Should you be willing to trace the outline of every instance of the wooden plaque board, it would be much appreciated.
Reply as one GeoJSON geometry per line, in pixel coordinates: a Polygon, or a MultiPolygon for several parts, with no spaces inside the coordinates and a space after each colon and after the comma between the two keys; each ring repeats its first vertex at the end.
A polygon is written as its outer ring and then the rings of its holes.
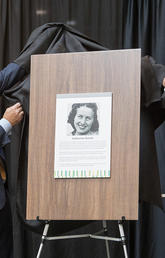
{"type": "Polygon", "coordinates": [[[138,185],[139,163],[139,135],[140,113],[140,72],[141,54],[139,49],[134,50],[104,51],[73,53],[37,55],[32,56],[31,75],[30,110],[28,167],[27,219],[35,219],[38,215],[40,219],[57,220],[117,220],[124,216],[128,220],[136,220],[138,217],[138,185]],[[111,156],[111,178],[105,179],[54,179],[54,146],[56,99],[56,94],[79,93],[90,93],[100,92],[113,92],[112,129],[111,156]]]}

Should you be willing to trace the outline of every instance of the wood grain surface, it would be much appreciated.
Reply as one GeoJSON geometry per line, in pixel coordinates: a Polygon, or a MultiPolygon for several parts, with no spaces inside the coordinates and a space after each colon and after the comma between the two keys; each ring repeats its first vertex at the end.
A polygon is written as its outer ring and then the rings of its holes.
{"type": "Polygon", "coordinates": [[[139,49],[133,50],[123,50],[75,53],[36,55],[32,56],[31,73],[30,112],[29,139],[28,164],[27,210],[27,219],[35,219],[38,215],[40,219],[59,220],[114,220],[121,219],[122,215],[128,220],[134,220],[138,218],[138,189],[139,167],[139,137],[140,115],[140,72],[141,54],[139,49]],[[105,179],[54,179],[54,148],[55,126],[56,94],[77,93],[87,93],[90,92],[113,92],[112,129],[111,160],[111,178],[105,179]]]}

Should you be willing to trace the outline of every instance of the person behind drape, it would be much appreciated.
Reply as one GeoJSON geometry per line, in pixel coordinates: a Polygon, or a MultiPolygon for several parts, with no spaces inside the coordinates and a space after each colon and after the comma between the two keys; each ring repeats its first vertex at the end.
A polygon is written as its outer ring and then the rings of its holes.
{"type": "Polygon", "coordinates": [[[140,130],[140,159],[139,182],[139,190],[140,200],[148,202],[156,205],[163,209],[163,205],[161,197],[161,185],[159,172],[155,141],[154,134],[155,129],[163,122],[165,118],[164,114],[165,102],[165,94],[163,85],[164,81],[165,73],[165,66],[157,63],[151,56],[144,56],[141,60],[141,107],[140,130]]]}
{"type": "MultiPolygon", "coordinates": [[[[2,119],[0,119],[0,258],[13,258],[12,249],[12,245],[13,247],[12,241],[13,237],[12,236],[12,221],[9,203],[7,193],[7,179],[6,166],[5,161],[6,161],[4,153],[3,148],[6,145],[11,142],[8,135],[12,129],[12,127],[21,121],[23,117],[23,111],[20,103],[17,103],[6,109],[2,119]]],[[[11,87],[24,76],[25,72],[23,68],[18,65],[14,63],[11,63],[5,68],[0,72],[0,95],[7,89],[11,87]]]]}

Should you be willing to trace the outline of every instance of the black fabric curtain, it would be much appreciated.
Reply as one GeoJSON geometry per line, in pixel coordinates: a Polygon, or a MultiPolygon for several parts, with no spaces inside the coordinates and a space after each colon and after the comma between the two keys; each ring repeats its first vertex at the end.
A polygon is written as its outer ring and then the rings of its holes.
{"type": "Polygon", "coordinates": [[[160,0],[153,1],[145,0],[146,1],[138,0],[127,0],[127,9],[125,13],[125,17],[126,17],[125,21],[123,25],[124,30],[123,45],[124,48],[137,48],[137,47],[142,49],[142,56],[148,54],[146,55],[151,55],[155,58],[158,63],[165,64],[165,57],[164,53],[165,47],[164,43],[165,37],[164,19],[165,5],[164,1],[160,0]]]}
{"type": "Polygon", "coordinates": [[[13,0],[15,1],[9,0],[0,0],[0,13],[1,11],[0,20],[0,32],[1,36],[0,49],[0,68],[1,68],[16,57],[23,48],[30,34],[35,28],[48,22],[56,21],[57,22],[62,22],[66,23],[69,19],[69,1],[65,0],[34,0],[13,0]]]}
{"type": "MultiPolygon", "coordinates": [[[[48,22],[63,22],[92,38],[110,49],[131,48],[142,48],[142,55],[150,55],[154,57],[158,63],[165,64],[164,46],[165,32],[164,26],[165,22],[165,1],[161,0],[115,0],[33,0],[0,0],[0,33],[1,37],[0,44],[0,68],[2,68],[9,62],[15,59],[22,49],[32,30],[37,27],[48,22]]],[[[165,250],[165,239],[164,235],[165,229],[165,214],[161,209],[151,204],[141,202],[139,208],[139,222],[125,222],[125,228],[129,253],[129,257],[136,258],[164,258],[165,250]]],[[[69,240],[46,242],[43,252],[42,258],[51,258],[58,257],[77,258],[106,257],[105,248],[105,243],[97,240],[85,240],[69,240]]],[[[15,214],[14,217],[15,228],[14,235],[14,258],[35,258],[39,244],[40,236],[37,234],[25,229],[15,214]]],[[[69,233],[74,233],[94,232],[99,230],[101,226],[101,222],[96,222],[69,233]]],[[[123,257],[122,247],[117,243],[110,243],[111,257],[123,257]]],[[[119,236],[116,222],[108,222],[109,234],[113,236],[119,236]]],[[[14,196],[17,190],[17,173],[14,180],[10,182],[10,194],[14,196]]],[[[16,211],[15,204],[15,199],[13,198],[12,205],[12,209],[16,211]]],[[[151,174],[148,170],[148,178],[151,174]]],[[[19,146],[14,147],[19,149],[19,146]]]]}
{"type": "Polygon", "coordinates": [[[32,30],[39,26],[49,22],[62,22],[71,26],[102,44],[109,49],[123,48],[123,25],[125,9],[127,6],[126,1],[116,0],[118,1],[100,0],[58,0],[14,0],[16,1],[8,0],[0,0],[0,9],[1,13],[0,18],[0,31],[1,35],[0,50],[0,68],[1,68],[16,57],[22,49],[32,30]]]}

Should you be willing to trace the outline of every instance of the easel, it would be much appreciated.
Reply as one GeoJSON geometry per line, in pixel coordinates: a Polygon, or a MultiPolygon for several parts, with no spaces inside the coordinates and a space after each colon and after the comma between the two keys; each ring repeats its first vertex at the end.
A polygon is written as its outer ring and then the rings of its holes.
{"type": "Polygon", "coordinates": [[[49,237],[47,236],[50,225],[49,226],[49,221],[45,221],[45,224],[42,236],[40,245],[36,258],[41,258],[41,253],[44,246],[45,241],[60,240],[68,239],[87,238],[93,239],[104,240],[105,241],[107,258],[110,258],[110,251],[108,241],[112,241],[121,242],[123,249],[124,254],[124,258],[128,258],[128,256],[126,244],[126,239],[124,231],[123,224],[125,219],[123,216],[122,220],[119,220],[118,222],[118,226],[120,234],[120,238],[116,238],[107,236],[103,236],[106,235],[107,235],[108,231],[107,227],[107,223],[104,219],[102,222],[103,229],[93,234],[89,234],[71,235],[59,236],[49,237]],[[100,235],[103,234],[105,234],[104,235],[100,235]]]}

